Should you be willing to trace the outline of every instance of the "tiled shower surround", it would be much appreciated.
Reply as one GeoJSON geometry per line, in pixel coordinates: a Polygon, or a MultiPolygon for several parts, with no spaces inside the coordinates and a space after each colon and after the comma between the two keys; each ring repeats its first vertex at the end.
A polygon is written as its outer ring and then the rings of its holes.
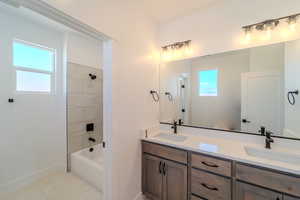
{"type": "Polygon", "coordinates": [[[73,63],[68,63],[68,131],[68,154],[75,152],[94,145],[99,144],[102,140],[103,135],[102,128],[102,70],[94,68],[73,63]],[[90,132],[86,132],[86,125],[94,122],[94,131],[90,132]],[[92,74],[98,76],[93,81],[89,75],[92,74]],[[89,141],[89,137],[96,139],[96,143],[89,141]]]}

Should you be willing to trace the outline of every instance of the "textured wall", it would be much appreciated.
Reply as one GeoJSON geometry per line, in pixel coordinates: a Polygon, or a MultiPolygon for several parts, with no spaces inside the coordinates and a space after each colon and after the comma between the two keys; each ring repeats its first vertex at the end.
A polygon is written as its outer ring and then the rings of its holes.
{"type": "Polygon", "coordinates": [[[88,138],[91,137],[97,139],[96,143],[98,144],[102,141],[103,134],[102,127],[102,70],[69,62],[68,65],[69,70],[68,71],[68,152],[71,153],[86,148],[95,144],[95,143],[89,142],[88,138]],[[86,132],[86,124],[93,123],[95,128],[93,132],[86,132]],[[97,79],[93,80],[89,77],[90,72],[92,74],[96,74],[97,79]]]}

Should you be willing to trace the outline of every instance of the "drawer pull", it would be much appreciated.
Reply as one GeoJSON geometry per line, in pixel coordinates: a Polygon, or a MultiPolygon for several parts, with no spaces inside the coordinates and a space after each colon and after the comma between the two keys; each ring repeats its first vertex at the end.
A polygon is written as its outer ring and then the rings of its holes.
{"type": "Polygon", "coordinates": [[[218,188],[209,186],[207,184],[203,183],[201,183],[202,186],[210,190],[217,191],[218,191],[218,188]]]}
{"type": "Polygon", "coordinates": [[[166,173],[166,165],[167,164],[163,163],[163,174],[165,177],[166,173]]]}
{"type": "Polygon", "coordinates": [[[159,167],[159,174],[162,174],[162,162],[160,160],[159,167]]]}
{"type": "Polygon", "coordinates": [[[204,165],[209,166],[207,167],[211,167],[218,168],[219,166],[215,164],[206,162],[204,161],[200,162],[204,165]]]}

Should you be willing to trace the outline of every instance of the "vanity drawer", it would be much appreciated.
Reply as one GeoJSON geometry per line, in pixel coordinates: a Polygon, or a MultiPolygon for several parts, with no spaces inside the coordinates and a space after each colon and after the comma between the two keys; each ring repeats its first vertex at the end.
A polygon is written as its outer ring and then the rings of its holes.
{"type": "Polygon", "coordinates": [[[231,175],[232,163],[229,161],[227,161],[219,159],[206,156],[198,154],[192,153],[191,159],[192,167],[193,167],[205,170],[222,175],[230,177],[231,175]]]}
{"type": "Polygon", "coordinates": [[[191,196],[191,200],[202,200],[202,199],[193,195],[191,196]]]}
{"type": "Polygon", "coordinates": [[[284,200],[300,200],[300,198],[293,197],[289,196],[284,196],[284,200]]]}
{"type": "Polygon", "coordinates": [[[147,153],[161,157],[171,160],[186,164],[187,164],[187,159],[188,155],[186,151],[180,150],[173,148],[160,145],[146,142],[143,142],[142,144],[142,148],[144,153],[147,153]]]}
{"type": "Polygon", "coordinates": [[[192,169],[191,174],[191,192],[196,195],[204,198],[210,200],[230,200],[231,198],[231,179],[212,174],[202,171],[194,169],[192,169]]]}
{"type": "Polygon", "coordinates": [[[253,167],[246,165],[237,163],[236,168],[236,178],[240,180],[258,185],[275,190],[281,192],[294,195],[296,196],[300,196],[300,178],[298,177],[282,174],[275,172],[263,169],[253,167]]]}

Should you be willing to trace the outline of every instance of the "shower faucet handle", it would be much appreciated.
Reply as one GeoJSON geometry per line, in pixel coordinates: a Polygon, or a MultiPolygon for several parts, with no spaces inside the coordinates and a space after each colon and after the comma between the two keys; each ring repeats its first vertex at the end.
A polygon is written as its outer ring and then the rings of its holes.
{"type": "Polygon", "coordinates": [[[91,74],[91,72],[89,75],[92,80],[94,80],[98,77],[94,74],[91,74]]]}

